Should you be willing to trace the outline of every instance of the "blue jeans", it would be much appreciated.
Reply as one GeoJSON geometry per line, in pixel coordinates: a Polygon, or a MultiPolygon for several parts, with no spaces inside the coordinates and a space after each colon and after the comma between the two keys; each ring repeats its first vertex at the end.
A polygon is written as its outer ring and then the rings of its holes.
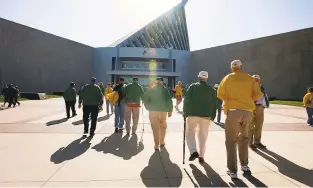
{"type": "Polygon", "coordinates": [[[312,118],[313,114],[313,108],[306,107],[307,115],[308,115],[308,119],[307,123],[311,125],[313,125],[313,116],[312,118]]]}
{"type": "Polygon", "coordinates": [[[113,113],[113,106],[114,105],[110,104],[109,100],[106,100],[106,111],[108,115],[109,113],[109,105],[111,108],[111,113],[113,113]]]}
{"type": "Polygon", "coordinates": [[[117,103],[113,106],[115,106],[115,128],[121,128],[119,129],[123,128],[124,122],[125,105],[125,103],[121,102],[120,104],[117,103]]]}

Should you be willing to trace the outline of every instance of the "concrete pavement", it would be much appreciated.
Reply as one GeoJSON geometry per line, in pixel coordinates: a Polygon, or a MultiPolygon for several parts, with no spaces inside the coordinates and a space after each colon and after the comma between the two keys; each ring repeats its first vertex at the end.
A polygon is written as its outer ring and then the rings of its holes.
{"type": "Polygon", "coordinates": [[[246,178],[239,172],[239,180],[233,181],[226,174],[226,153],[225,149],[223,125],[211,124],[208,141],[207,140],[206,164],[200,165],[197,161],[190,163],[188,161],[189,153],[186,147],[186,164],[182,166],[183,120],[181,114],[175,111],[172,117],[168,119],[168,129],[166,137],[166,147],[159,152],[155,152],[153,148],[153,138],[147,111],[144,111],[144,116],[140,118],[140,122],[137,135],[128,137],[124,134],[112,134],[114,130],[113,123],[114,115],[106,116],[104,111],[99,114],[97,130],[93,139],[82,138],[83,127],[81,110],[78,110],[78,116],[69,120],[65,119],[65,110],[61,98],[42,101],[24,101],[20,107],[0,111],[0,186],[5,187],[98,187],[102,186],[117,187],[138,187],[142,186],[165,187],[192,187],[249,186],[260,187],[277,186],[282,187],[313,186],[313,154],[312,150],[313,136],[313,128],[306,125],[306,115],[303,108],[273,105],[270,109],[266,109],[264,130],[262,139],[263,143],[267,145],[268,149],[256,152],[250,150],[249,165],[252,171],[252,176],[246,178]]]}

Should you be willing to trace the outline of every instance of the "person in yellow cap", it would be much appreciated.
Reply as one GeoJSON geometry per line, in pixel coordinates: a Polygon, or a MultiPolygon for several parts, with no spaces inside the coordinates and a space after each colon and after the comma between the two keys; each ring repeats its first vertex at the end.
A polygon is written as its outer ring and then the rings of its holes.
{"type": "Polygon", "coordinates": [[[308,88],[308,92],[307,93],[303,98],[303,102],[304,106],[306,109],[308,117],[307,124],[313,126],[313,116],[312,118],[313,114],[313,88],[308,88]]]}
{"type": "MultiPolygon", "coordinates": [[[[261,138],[263,125],[264,119],[264,110],[267,106],[265,95],[255,102],[256,108],[254,111],[254,116],[251,125],[249,133],[249,146],[252,150],[256,150],[257,148],[261,148],[263,149],[267,147],[261,143],[261,138]]],[[[254,78],[256,82],[260,87],[261,90],[260,79],[261,81],[261,79],[259,75],[253,75],[252,77],[254,78]]]]}
{"type": "Polygon", "coordinates": [[[253,116],[253,112],[255,109],[255,105],[254,101],[260,99],[263,95],[258,85],[252,77],[252,76],[242,71],[243,66],[241,60],[235,60],[231,62],[231,69],[232,73],[229,74],[224,77],[219,85],[217,92],[217,97],[223,101],[223,110],[226,116],[225,125],[225,130],[226,140],[225,142],[227,154],[227,161],[228,175],[233,179],[237,179],[237,145],[238,143],[239,157],[241,166],[241,170],[246,174],[250,174],[251,172],[248,166],[248,151],[249,137],[248,133],[251,123],[253,116]]]}

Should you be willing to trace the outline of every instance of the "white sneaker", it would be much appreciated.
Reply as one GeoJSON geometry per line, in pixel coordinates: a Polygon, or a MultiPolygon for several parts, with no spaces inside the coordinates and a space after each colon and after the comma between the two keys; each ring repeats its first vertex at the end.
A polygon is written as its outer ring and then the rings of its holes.
{"type": "Polygon", "coordinates": [[[248,173],[251,174],[251,170],[250,169],[247,165],[243,165],[242,167],[241,165],[241,169],[244,173],[248,173]]]}
{"type": "Polygon", "coordinates": [[[237,174],[233,172],[227,171],[227,173],[231,178],[232,179],[238,179],[237,174]]]}

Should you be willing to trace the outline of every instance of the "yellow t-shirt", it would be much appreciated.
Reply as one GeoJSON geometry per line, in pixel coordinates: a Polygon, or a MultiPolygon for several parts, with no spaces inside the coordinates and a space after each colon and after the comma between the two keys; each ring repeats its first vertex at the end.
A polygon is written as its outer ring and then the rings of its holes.
{"type": "Polygon", "coordinates": [[[223,109],[225,114],[231,109],[235,109],[244,110],[252,112],[256,109],[254,101],[260,99],[263,95],[260,89],[259,85],[252,76],[246,73],[242,72],[237,72],[229,74],[223,78],[218,88],[217,93],[217,97],[223,101],[223,109]]]}
{"type": "Polygon", "coordinates": [[[178,96],[182,96],[183,94],[183,90],[182,86],[176,85],[175,90],[175,95],[178,96]]]}
{"type": "Polygon", "coordinates": [[[307,93],[303,98],[303,103],[305,107],[313,108],[313,93],[307,93]]]}

